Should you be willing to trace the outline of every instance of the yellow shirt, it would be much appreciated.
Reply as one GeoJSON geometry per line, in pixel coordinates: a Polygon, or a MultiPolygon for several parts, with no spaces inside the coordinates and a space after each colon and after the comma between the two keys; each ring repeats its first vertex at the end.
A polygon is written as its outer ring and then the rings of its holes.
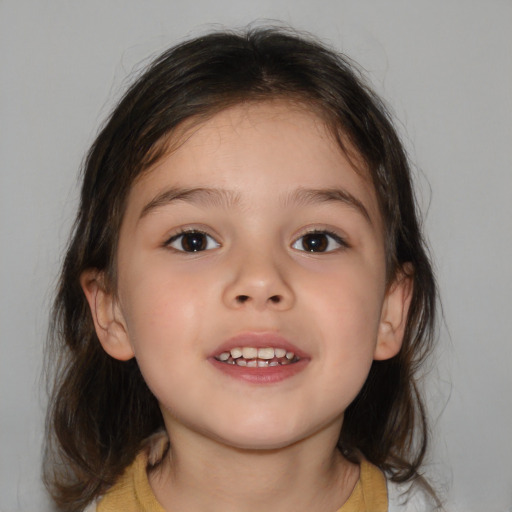
{"type": "MultiPolygon", "coordinates": [[[[133,463],[128,467],[115,485],[109,489],[97,505],[96,512],[166,512],[157,500],[149,484],[147,473],[148,457],[147,452],[143,449],[133,463]]],[[[382,472],[375,466],[364,460],[360,464],[360,477],[348,500],[337,512],[387,512],[388,505],[386,481],[382,472]]]]}

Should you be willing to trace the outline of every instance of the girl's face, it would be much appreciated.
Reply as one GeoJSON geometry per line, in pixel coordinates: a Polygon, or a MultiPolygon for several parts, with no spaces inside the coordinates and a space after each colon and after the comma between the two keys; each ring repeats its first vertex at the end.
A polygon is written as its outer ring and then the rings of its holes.
{"type": "Polygon", "coordinates": [[[100,276],[84,275],[82,282],[94,313],[98,335],[106,351],[120,360],[135,356],[145,380],[160,403],[167,428],[197,434],[240,448],[280,448],[331,428],[339,433],[345,410],[363,386],[373,360],[389,358],[399,351],[410,289],[407,278],[387,287],[382,219],[370,179],[356,171],[316,115],[281,101],[231,107],[187,132],[178,146],[132,186],[120,234],[118,253],[118,288],[115,296],[104,291],[100,276]]]}

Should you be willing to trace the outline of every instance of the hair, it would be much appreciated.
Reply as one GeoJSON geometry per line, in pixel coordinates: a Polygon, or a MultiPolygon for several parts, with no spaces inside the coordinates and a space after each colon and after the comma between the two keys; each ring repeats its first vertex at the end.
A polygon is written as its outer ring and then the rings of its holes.
{"type": "Polygon", "coordinates": [[[428,430],[424,405],[418,388],[417,371],[433,347],[435,335],[436,284],[419,223],[408,158],[394,128],[388,110],[366,84],[352,61],[312,38],[284,29],[262,28],[238,32],[216,32],[184,42],[159,56],[127,91],[99,133],[84,162],[80,205],[59,280],[50,326],[47,372],[52,377],[44,473],[47,486],[60,510],[78,511],[112,485],[138,452],[143,440],[164,426],[157,401],[142,378],[136,360],[118,361],[105,354],[97,338],[89,308],[80,284],[80,275],[87,269],[97,269],[105,274],[108,287],[116,291],[116,255],[119,233],[129,191],[134,181],[168,151],[167,142],[185,121],[200,122],[229,107],[246,102],[282,100],[298,103],[321,117],[344,152],[356,154],[374,185],[385,229],[387,282],[405,273],[414,284],[402,349],[393,359],[374,362],[361,392],[347,409],[338,445],[348,459],[356,460],[358,452],[387,472],[392,481],[403,482],[418,478],[427,445],[428,430]]]}

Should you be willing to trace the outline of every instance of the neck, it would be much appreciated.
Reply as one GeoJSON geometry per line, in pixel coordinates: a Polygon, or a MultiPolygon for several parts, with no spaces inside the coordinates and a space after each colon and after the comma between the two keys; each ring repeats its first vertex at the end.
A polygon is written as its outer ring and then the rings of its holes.
{"type": "Polygon", "coordinates": [[[150,475],[150,483],[158,500],[166,510],[242,512],[269,511],[337,510],[348,498],[358,478],[358,467],[345,459],[336,447],[339,425],[333,425],[323,431],[292,445],[272,450],[246,450],[230,446],[193,433],[172,429],[171,450],[157,471],[150,475]]]}

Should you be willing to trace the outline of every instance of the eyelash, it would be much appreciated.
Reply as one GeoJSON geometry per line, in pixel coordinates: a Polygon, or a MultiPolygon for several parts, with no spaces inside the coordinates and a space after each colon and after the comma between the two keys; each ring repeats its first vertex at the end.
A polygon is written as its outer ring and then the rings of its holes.
{"type": "Polygon", "coordinates": [[[220,245],[212,236],[205,232],[201,230],[197,229],[185,229],[187,230],[182,230],[178,233],[170,237],[164,244],[165,247],[169,247],[179,252],[189,253],[202,252],[206,250],[209,250],[220,247],[220,245]],[[186,235],[200,235],[206,238],[202,239],[208,244],[203,248],[198,248],[190,250],[186,250],[183,244],[185,240],[186,235]],[[173,244],[180,241],[181,239],[181,248],[173,246],[173,244]],[[208,247],[213,240],[215,247],[208,247]]]}
{"type": "Polygon", "coordinates": [[[312,230],[305,233],[295,240],[296,241],[292,244],[292,248],[306,252],[313,253],[328,253],[333,252],[339,249],[344,249],[349,248],[349,244],[341,237],[337,234],[331,231],[327,230],[312,230]],[[327,247],[323,250],[317,251],[309,249],[309,250],[304,247],[305,237],[319,235],[327,237],[330,240],[327,240],[327,247]],[[302,248],[296,247],[302,240],[302,248]],[[333,242],[337,247],[332,247],[333,242]]]}
{"type": "MultiPolygon", "coordinates": [[[[349,244],[341,237],[336,233],[326,230],[312,230],[305,233],[295,240],[291,246],[294,249],[305,252],[314,253],[327,253],[335,251],[339,249],[348,248],[349,244]],[[317,248],[321,248],[321,250],[313,250],[313,248],[308,249],[303,245],[307,237],[314,237],[315,235],[324,237],[327,239],[319,240],[310,240],[313,244],[317,243],[317,248]],[[302,240],[302,247],[297,246],[302,240]],[[333,243],[337,246],[332,247],[333,243]],[[321,245],[322,243],[327,245],[321,245]]],[[[210,234],[198,229],[185,229],[170,237],[163,245],[179,252],[188,253],[202,252],[220,247],[220,245],[210,234]],[[184,245],[187,235],[199,235],[204,238],[199,241],[203,244],[196,247],[190,246],[190,243],[194,243],[194,239],[189,240],[188,249],[184,245]],[[176,243],[180,243],[180,247],[175,246],[176,243]],[[212,248],[212,241],[214,245],[212,248]]]]}

